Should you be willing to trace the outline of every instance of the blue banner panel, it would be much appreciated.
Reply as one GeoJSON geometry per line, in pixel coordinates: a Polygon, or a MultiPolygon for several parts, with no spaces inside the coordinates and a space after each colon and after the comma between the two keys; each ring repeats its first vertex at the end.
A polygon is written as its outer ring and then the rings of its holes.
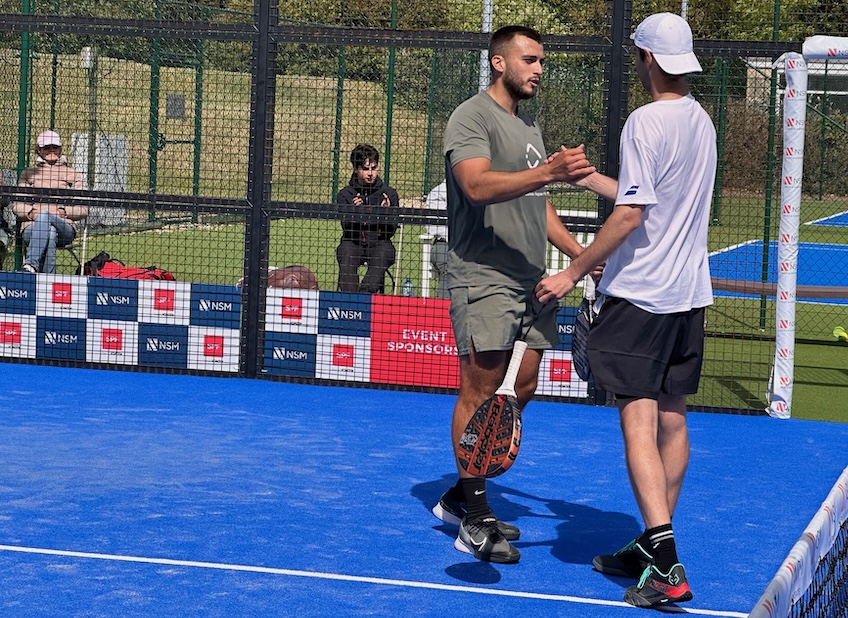
{"type": "Polygon", "coordinates": [[[88,317],[92,319],[136,321],[138,317],[138,282],[134,280],[115,279],[100,277],[89,277],[87,289],[88,297],[88,317]]]}
{"type": "Polygon", "coordinates": [[[138,333],[138,360],[140,365],[160,367],[187,368],[189,344],[188,327],[160,324],[140,323],[138,333]]]}
{"type": "Polygon", "coordinates": [[[86,354],[86,319],[51,316],[42,316],[37,319],[36,338],[36,357],[46,359],[61,360],[84,361],[86,354]]]}
{"type": "Polygon", "coordinates": [[[371,333],[372,295],[331,292],[321,292],[319,298],[319,309],[318,332],[322,334],[362,337],[369,337],[371,333]]]}
{"type": "Polygon", "coordinates": [[[263,372],[273,375],[279,375],[315,378],[316,358],[316,336],[308,334],[267,332],[265,338],[263,372]]]}
{"type": "Polygon", "coordinates": [[[192,284],[190,306],[190,324],[194,326],[205,326],[236,329],[240,328],[241,292],[237,287],[233,286],[202,284],[192,284]]]}

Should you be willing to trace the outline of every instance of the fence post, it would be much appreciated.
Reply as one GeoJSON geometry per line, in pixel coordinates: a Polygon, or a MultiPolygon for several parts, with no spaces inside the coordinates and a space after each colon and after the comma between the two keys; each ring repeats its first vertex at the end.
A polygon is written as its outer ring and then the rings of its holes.
{"type": "Polygon", "coordinates": [[[255,16],[258,31],[254,43],[251,96],[250,139],[248,159],[248,171],[247,198],[250,209],[246,228],[244,261],[246,300],[241,322],[242,344],[240,363],[240,374],[249,378],[257,377],[260,355],[260,338],[264,333],[264,296],[261,284],[267,276],[270,235],[270,219],[266,214],[266,208],[270,198],[276,94],[277,43],[271,36],[271,29],[278,24],[278,0],[257,0],[254,8],[259,12],[255,16]]]}
{"type": "MultiPolygon", "coordinates": [[[[604,106],[605,114],[602,124],[602,141],[604,148],[601,164],[601,171],[614,177],[618,176],[619,158],[619,140],[623,125],[624,112],[627,108],[628,94],[628,67],[629,61],[625,50],[629,45],[629,33],[631,28],[632,8],[632,0],[612,0],[608,5],[607,22],[611,37],[610,54],[605,64],[605,94],[608,104],[604,106]]],[[[598,201],[600,219],[604,220],[612,213],[613,203],[599,196],[598,201]]]]}

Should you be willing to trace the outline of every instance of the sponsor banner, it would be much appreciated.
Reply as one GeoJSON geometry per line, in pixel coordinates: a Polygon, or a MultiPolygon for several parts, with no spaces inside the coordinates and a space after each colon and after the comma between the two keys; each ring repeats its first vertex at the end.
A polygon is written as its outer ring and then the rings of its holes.
{"type": "Polygon", "coordinates": [[[539,379],[536,393],[544,395],[580,398],[588,397],[588,385],[578,377],[572,362],[571,352],[556,349],[546,351],[542,358],[539,374],[539,379]]]}
{"type": "Polygon", "coordinates": [[[318,318],[319,292],[315,290],[308,290],[288,288],[273,288],[266,289],[266,331],[311,334],[315,335],[318,331],[318,318]]]}
{"type": "Polygon", "coordinates": [[[370,380],[370,365],[371,343],[369,338],[337,335],[330,335],[318,334],[317,339],[315,377],[327,379],[366,382],[370,380]]]}
{"type": "Polygon", "coordinates": [[[13,313],[0,313],[0,356],[7,357],[35,359],[36,355],[36,344],[37,318],[33,315],[24,315],[13,313]]]}
{"type": "Polygon", "coordinates": [[[144,280],[138,281],[139,299],[139,305],[138,318],[140,322],[188,326],[190,320],[191,283],[181,282],[156,280],[154,281],[144,280]]]}
{"type": "Polygon", "coordinates": [[[268,374],[311,378],[315,376],[316,360],[316,336],[302,333],[288,333],[266,332],[264,348],[264,359],[262,371],[268,374]]]}
{"type": "Polygon", "coordinates": [[[241,293],[238,287],[232,286],[200,284],[193,284],[191,288],[190,308],[190,324],[194,326],[202,326],[217,327],[225,329],[238,329],[240,325],[241,303],[241,293]]]}
{"type": "Polygon", "coordinates": [[[7,313],[35,315],[36,311],[36,276],[31,274],[0,271],[0,313],[7,313]]]}
{"type": "Polygon", "coordinates": [[[118,279],[99,277],[90,277],[87,284],[88,306],[87,318],[99,320],[115,320],[138,321],[138,282],[133,280],[118,279]]]}
{"type": "Polygon", "coordinates": [[[37,320],[36,335],[36,357],[43,359],[65,360],[72,361],[84,361],[86,349],[86,319],[51,316],[39,316],[37,320]]]}
{"type": "Polygon", "coordinates": [[[560,307],[557,312],[556,317],[557,330],[559,337],[559,344],[554,348],[558,350],[570,351],[572,348],[572,339],[577,313],[577,307],[560,307]]]}
{"type": "Polygon", "coordinates": [[[357,337],[369,337],[371,332],[371,295],[333,292],[321,292],[319,298],[319,309],[318,332],[323,334],[342,335],[357,337]]]}
{"type": "Polygon", "coordinates": [[[138,324],[138,364],[153,367],[169,367],[183,369],[187,368],[188,352],[188,326],[142,323],[138,324]]]}
{"type": "Polygon", "coordinates": [[[138,365],[138,323],[121,320],[88,320],[86,328],[86,358],[87,362],[138,365]]]}
{"type": "Polygon", "coordinates": [[[36,298],[36,314],[40,316],[57,316],[86,319],[88,313],[87,292],[87,278],[71,275],[40,274],[35,276],[37,293],[36,298]]]}
{"type": "Polygon", "coordinates": [[[459,387],[459,369],[455,343],[448,311],[450,300],[442,299],[374,295],[373,300],[371,351],[371,381],[380,383],[455,388],[459,387]]]}
{"type": "Polygon", "coordinates": [[[195,326],[190,326],[188,332],[188,338],[189,349],[187,363],[188,369],[231,372],[237,372],[239,368],[239,352],[240,348],[239,331],[235,329],[195,326]]]}

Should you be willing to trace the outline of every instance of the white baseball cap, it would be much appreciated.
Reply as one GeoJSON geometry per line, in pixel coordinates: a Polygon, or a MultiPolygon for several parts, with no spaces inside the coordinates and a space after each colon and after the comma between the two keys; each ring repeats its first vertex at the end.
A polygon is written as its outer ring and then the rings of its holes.
{"type": "Polygon", "coordinates": [[[693,52],[693,38],[690,26],[683,18],[672,13],[665,12],[651,15],[640,23],[631,37],[636,47],[651,52],[659,65],[666,73],[673,75],[683,75],[688,73],[701,72],[702,68],[693,52]]]}
{"type": "Polygon", "coordinates": [[[62,146],[61,138],[60,138],[59,134],[51,130],[42,132],[37,139],[37,145],[39,148],[51,145],[62,146]]]}

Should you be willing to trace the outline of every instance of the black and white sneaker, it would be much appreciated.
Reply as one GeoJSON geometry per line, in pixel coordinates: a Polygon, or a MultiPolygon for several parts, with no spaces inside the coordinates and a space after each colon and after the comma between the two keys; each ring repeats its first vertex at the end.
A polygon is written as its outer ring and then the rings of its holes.
{"type": "Polygon", "coordinates": [[[498,521],[495,517],[491,516],[469,522],[466,518],[460,524],[459,533],[454,545],[457,550],[471,554],[477,559],[482,561],[507,564],[516,563],[520,560],[520,552],[513,546],[509,542],[500,531],[497,525],[498,521]]]}
{"type": "MultiPolygon", "coordinates": [[[[465,502],[455,499],[449,490],[443,494],[440,500],[430,511],[439,519],[444,522],[452,525],[459,526],[467,514],[465,502]]],[[[508,541],[517,541],[520,537],[520,531],[518,527],[502,521],[498,520],[497,525],[500,531],[508,541]]]]}
{"type": "Polygon", "coordinates": [[[31,265],[27,263],[24,263],[19,270],[19,272],[21,272],[33,274],[37,274],[38,272],[36,268],[31,265]]]}

